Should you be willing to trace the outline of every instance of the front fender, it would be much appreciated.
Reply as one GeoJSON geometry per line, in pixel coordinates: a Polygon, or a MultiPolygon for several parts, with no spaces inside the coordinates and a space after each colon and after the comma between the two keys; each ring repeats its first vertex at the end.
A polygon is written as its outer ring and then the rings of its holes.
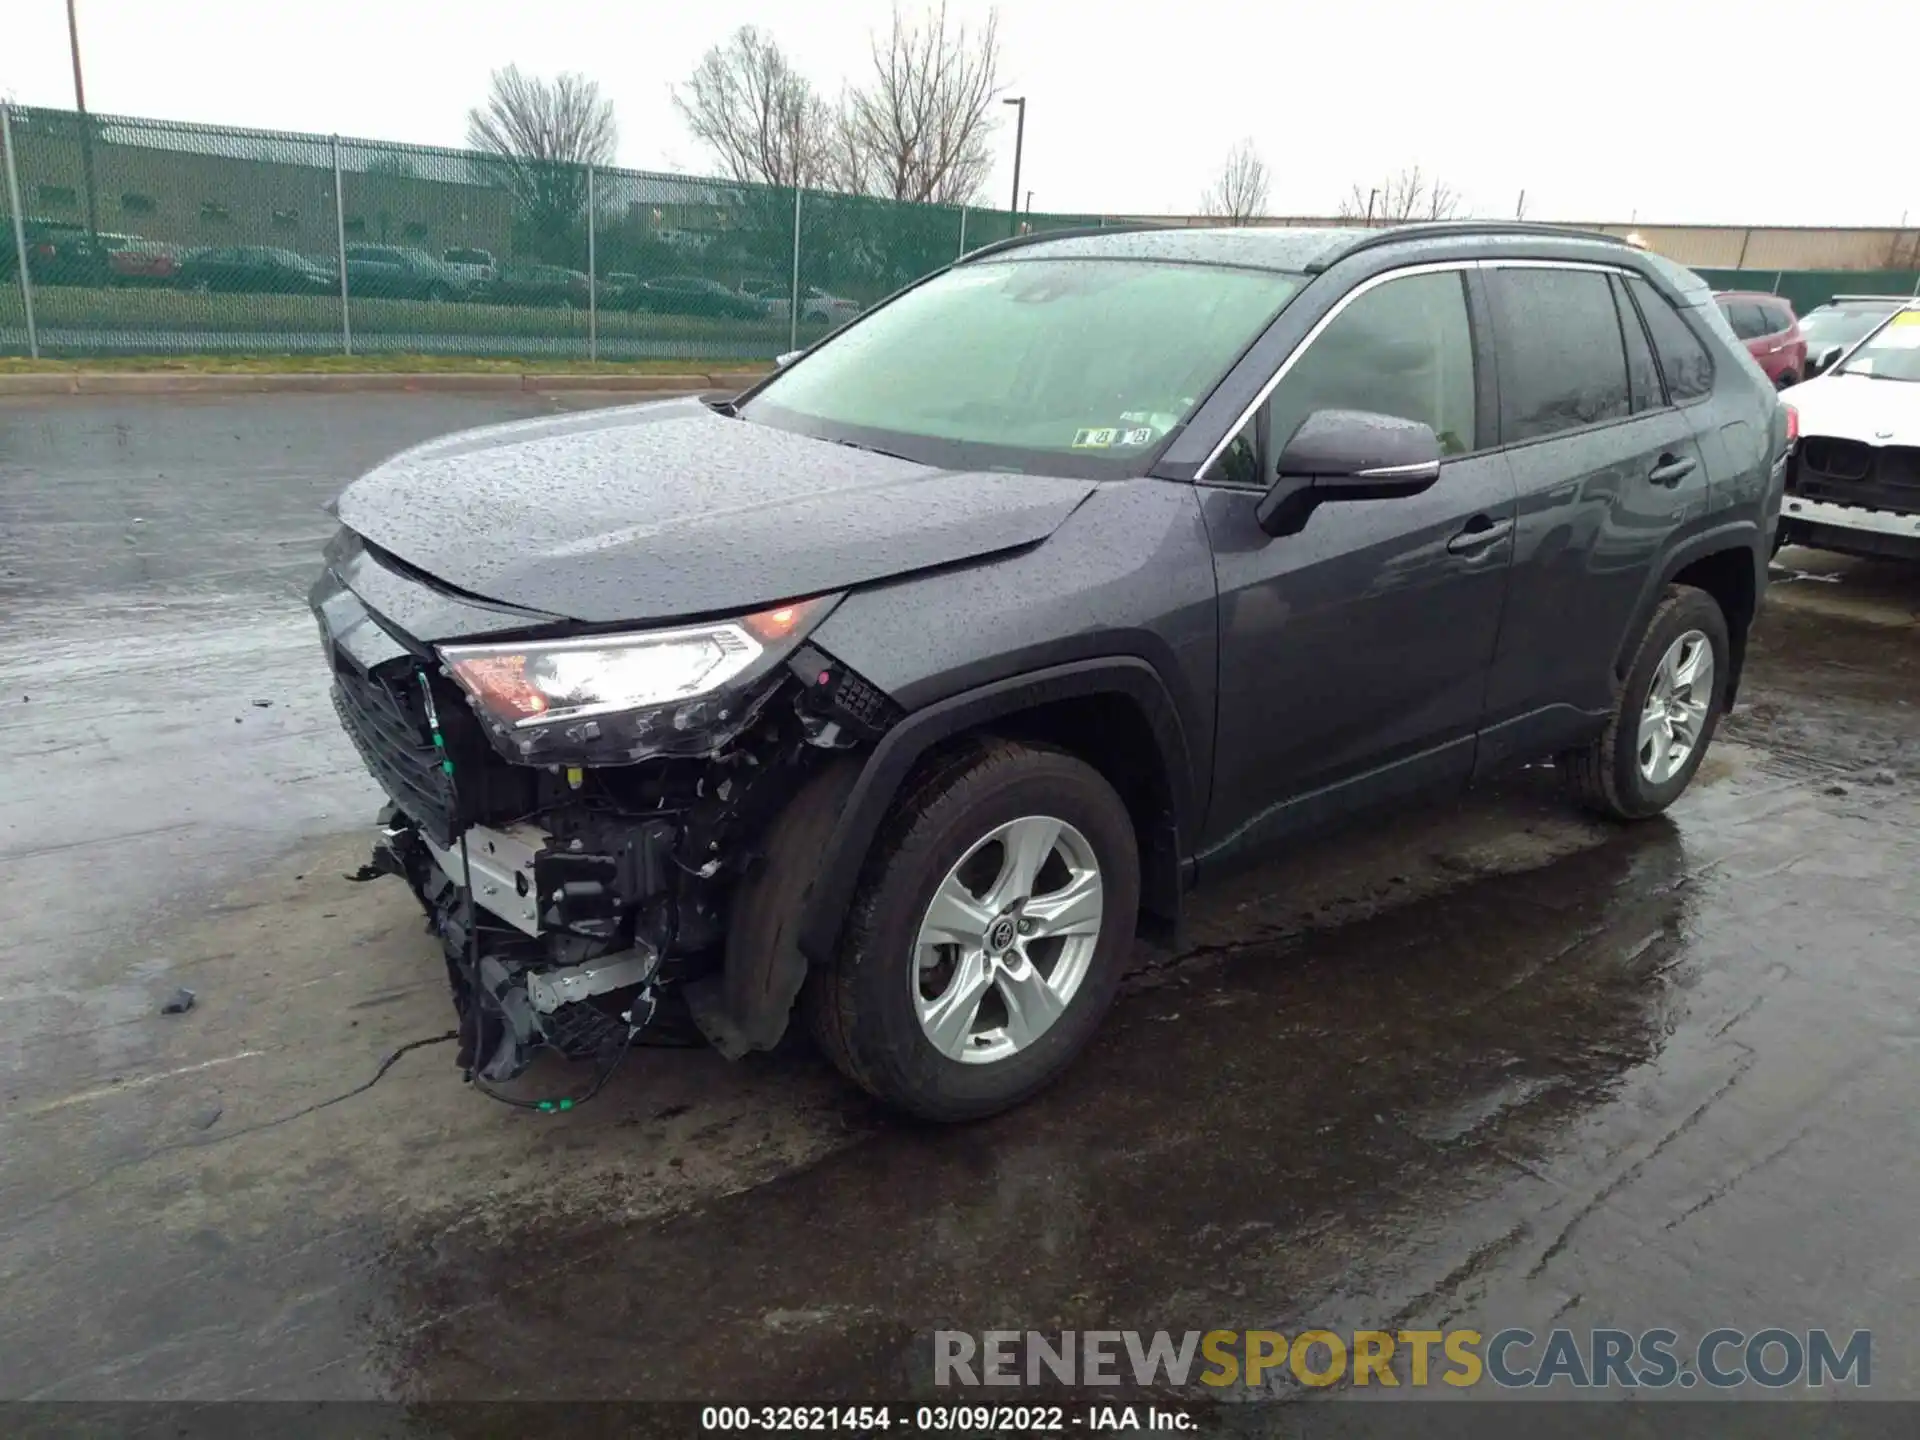
{"type": "Polygon", "coordinates": [[[923,756],[947,739],[1051,702],[1107,694],[1132,700],[1146,716],[1167,781],[1174,829],[1173,863],[1179,865],[1188,853],[1196,804],[1187,743],[1177,709],[1160,674],[1146,661],[1134,656],[1116,656],[1068,663],[994,682],[947,697],[906,716],[880,739],[853,786],[826,847],[797,939],[802,952],[812,963],[825,963],[836,950],[845,918],[876,835],[908,775],[923,756]]]}

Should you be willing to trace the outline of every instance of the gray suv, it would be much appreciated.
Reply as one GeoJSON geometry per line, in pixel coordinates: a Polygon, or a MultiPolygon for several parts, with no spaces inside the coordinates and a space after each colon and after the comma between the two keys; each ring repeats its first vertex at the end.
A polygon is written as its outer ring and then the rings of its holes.
{"type": "Polygon", "coordinates": [[[427,442],[382,464],[343,493],[325,571],[313,590],[341,720],[390,797],[367,871],[404,877],[445,949],[469,1080],[496,1097],[555,1108],[510,1085],[543,1047],[591,1064],[594,1089],[647,1028],[678,1025],[732,1056],[779,1042],[794,1011],[849,1078],[906,1112],[955,1120],[1006,1108],[1058,1076],[1094,1036],[1140,931],[1175,932],[1188,889],[1325,822],[1380,804],[1450,793],[1506,768],[1554,757],[1577,801],[1624,822],[1658,814],[1685,790],[1735,693],[1781,500],[1788,427],[1783,407],[1691,273],[1607,237],[1514,224],[1375,229],[1105,230],[1024,238],[978,251],[878,306],[743,394],[539,419],[427,442]]]}

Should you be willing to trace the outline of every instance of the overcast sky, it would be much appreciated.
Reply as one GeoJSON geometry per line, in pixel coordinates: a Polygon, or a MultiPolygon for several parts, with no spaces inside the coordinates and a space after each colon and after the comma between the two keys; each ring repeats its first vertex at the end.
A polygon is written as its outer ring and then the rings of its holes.
{"type": "MultiPolygon", "coordinates": [[[[1920,0],[1582,0],[1343,0],[1295,5],[1199,0],[1002,0],[1003,75],[1010,92],[1030,97],[1022,183],[1039,211],[1190,212],[1232,143],[1250,136],[1272,169],[1272,213],[1330,214],[1348,188],[1414,163],[1447,179],[1479,214],[1511,215],[1523,187],[1530,218],[1720,223],[1920,224],[1920,93],[1906,72],[1920,51],[1920,0]]],[[[680,124],[668,97],[707,48],[742,23],[762,26],[827,93],[867,66],[869,33],[887,22],[889,0],[732,0],[703,4],[586,0],[78,0],[88,100],[95,111],[460,145],[466,110],[483,96],[490,69],[511,62],[541,74],[577,69],[598,81],[616,105],[623,165],[702,172],[711,164],[680,124]]],[[[0,0],[0,93],[25,104],[72,105],[64,0],[0,0]]],[[[1013,111],[1005,108],[989,200],[1004,207],[1011,178],[1013,111]]],[[[986,0],[951,0],[951,14],[977,24],[986,0]]]]}

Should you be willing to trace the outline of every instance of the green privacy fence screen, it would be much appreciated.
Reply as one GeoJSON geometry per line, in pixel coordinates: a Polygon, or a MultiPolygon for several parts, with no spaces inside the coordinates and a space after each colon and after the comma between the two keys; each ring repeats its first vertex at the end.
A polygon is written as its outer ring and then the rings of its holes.
{"type": "Polygon", "coordinates": [[[13,106],[6,113],[10,185],[0,189],[0,353],[72,356],[206,352],[397,352],[570,358],[760,360],[805,343],[913,279],[1024,225],[1036,230],[1102,223],[1099,216],[1022,215],[805,191],[782,190],[703,178],[535,162],[338,137],[213,127],[13,106]]]}
{"type": "Polygon", "coordinates": [[[1840,294],[1891,295],[1920,295],[1920,272],[1891,270],[1863,271],[1822,270],[1746,270],[1701,268],[1696,271],[1716,290],[1754,291],[1779,294],[1802,314],[1840,294]]]}

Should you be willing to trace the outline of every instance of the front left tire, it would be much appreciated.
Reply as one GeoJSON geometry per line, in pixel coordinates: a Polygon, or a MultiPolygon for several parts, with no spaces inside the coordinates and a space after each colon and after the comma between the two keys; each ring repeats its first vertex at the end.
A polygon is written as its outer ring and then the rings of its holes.
{"type": "Polygon", "coordinates": [[[1017,1104],[1056,1079],[1086,1048],[1112,1000],[1132,945],[1139,903],[1139,858],[1131,816],[1111,785],[1087,763],[1058,750],[996,740],[972,744],[932,765],[897,806],[874,845],[834,963],[810,973],[804,998],[811,1027],[823,1051],[850,1079],[895,1108],[932,1121],[981,1118],[1017,1104]]]}

